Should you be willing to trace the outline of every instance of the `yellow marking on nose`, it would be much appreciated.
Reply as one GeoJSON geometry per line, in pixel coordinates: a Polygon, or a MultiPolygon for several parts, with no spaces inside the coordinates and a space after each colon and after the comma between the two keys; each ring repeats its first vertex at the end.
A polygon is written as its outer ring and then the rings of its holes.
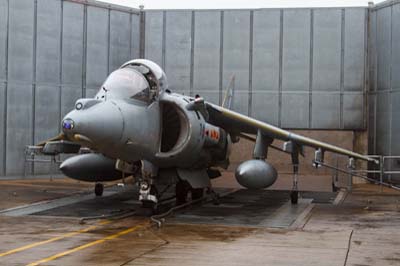
{"type": "Polygon", "coordinates": [[[110,221],[103,221],[99,223],[99,225],[91,226],[84,229],[68,233],[46,240],[30,244],[14,249],[1,253],[0,252],[0,257],[6,256],[29,249],[42,245],[50,243],[56,241],[66,238],[70,237],[90,231],[100,226],[101,225],[104,225],[110,223],[110,221]]]}
{"type": "Polygon", "coordinates": [[[140,228],[144,227],[147,223],[143,223],[145,224],[138,225],[119,232],[101,239],[96,240],[80,246],[74,248],[54,255],[31,263],[26,265],[27,266],[36,266],[41,264],[44,263],[55,260],[62,257],[76,252],[105,242],[119,237],[127,234],[137,230],[140,228]]]}

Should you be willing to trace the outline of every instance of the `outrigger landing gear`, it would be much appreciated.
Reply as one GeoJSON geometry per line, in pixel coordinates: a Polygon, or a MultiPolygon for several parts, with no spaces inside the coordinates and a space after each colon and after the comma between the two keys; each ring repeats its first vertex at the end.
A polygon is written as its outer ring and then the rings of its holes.
{"type": "Polygon", "coordinates": [[[95,186],[94,191],[96,196],[98,196],[98,197],[103,195],[104,187],[105,186],[101,183],[96,183],[95,186]]]}
{"type": "Polygon", "coordinates": [[[155,186],[150,184],[147,180],[145,180],[140,182],[139,200],[142,202],[142,207],[145,208],[151,209],[155,211],[157,209],[158,199],[158,194],[157,190],[155,186]]]}

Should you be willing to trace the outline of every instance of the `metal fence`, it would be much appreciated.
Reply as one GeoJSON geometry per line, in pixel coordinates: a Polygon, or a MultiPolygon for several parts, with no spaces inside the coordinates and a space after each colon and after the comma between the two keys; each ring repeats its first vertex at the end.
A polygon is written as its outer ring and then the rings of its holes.
{"type": "Polygon", "coordinates": [[[285,128],[312,129],[366,129],[365,109],[367,73],[367,34],[368,8],[354,8],[277,9],[245,10],[221,10],[145,11],[145,56],[162,65],[168,76],[171,89],[186,94],[199,93],[207,99],[216,103],[221,103],[223,92],[227,85],[231,76],[235,74],[235,96],[233,109],[240,112],[285,128]]]}
{"type": "MultiPolygon", "coordinates": [[[[108,73],[129,59],[139,56],[139,35],[140,23],[138,11],[115,6],[101,5],[94,1],[40,0],[0,0],[0,175],[14,175],[23,173],[24,165],[24,147],[58,134],[60,129],[60,119],[71,109],[78,98],[92,96],[108,73]]],[[[42,165],[35,165],[35,173],[48,172],[49,168],[42,165]]]]}
{"type": "MultiPolygon", "coordinates": [[[[387,1],[371,9],[370,20],[370,75],[369,106],[369,153],[373,154],[390,155],[400,155],[400,53],[400,1],[387,1]]],[[[393,160],[388,163],[388,167],[394,171],[400,169],[400,160],[393,160]]],[[[392,173],[391,176],[394,180],[400,181],[400,175],[392,173]]]]}

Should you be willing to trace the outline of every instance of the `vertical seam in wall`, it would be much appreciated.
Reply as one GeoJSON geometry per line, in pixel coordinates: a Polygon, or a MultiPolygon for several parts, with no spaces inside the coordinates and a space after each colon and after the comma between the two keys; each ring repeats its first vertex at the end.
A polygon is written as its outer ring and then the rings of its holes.
{"type": "Polygon", "coordinates": [[[62,118],[62,96],[63,84],[62,86],[63,81],[62,77],[63,63],[62,65],[63,59],[63,17],[64,1],[62,0],[59,2],[61,3],[60,12],[60,36],[59,53],[60,58],[59,59],[59,100],[58,98],[59,104],[59,112],[58,116],[61,122],[62,118]]]}
{"type": "MultiPolygon", "coordinates": [[[[33,25],[33,47],[32,66],[33,70],[32,77],[32,117],[31,119],[32,123],[31,142],[33,146],[35,142],[36,125],[35,127],[36,119],[35,120],[36,112],[36,85],[37,81],[36,77],[37,47],[37,10],[38,0],[34,0],[34,4],[33,25]]],[[[31,174],[34,174],[35,165],[32,161],[30,168],[31,174]]]]}
{"type": "Polygon", "coordinates": [[[132,23],[133,19],[132,18],[133,14],[131,13],[129,13],[129,60],[133,59],[132,58],[132,55],[133,51],[132,46],[133,42],[132,41],[133,36],[132,32],[133,28],[132,23]]]}
{"type": "Polygon", "coordinates": [[[146,18],[146,14],[144,10],[141,10],[139,16],[139,57],[141,58],[145,58],[145,32],[146,18]]]}
{"type": "Polygon", "coordinates": [[[342,129],[344,129],[343,112],[343,104],[344,84],[344,55],[345,35],[345,10],[343,7],[341,10],[341,51],[340,80],[340,122],[339,120],[340,126],[338,126],[342,129]]]}
{"type": "Polygon", "coordinates": [[[369,8],[365,8],[364,31],[364,66],[363,81],[364,85],[363,92],[363,104],[362,108],[363,122],[362,128],[367,131],[367,137],[368,135],[368,126],[367,128],[368,123],[369,111],[368,101],[369,96],[368,93],[370,90],[369,88],[370,84],[369,79],[370,59],[369,52],[370,54],[369,43],[369,39],[370,19],[369,8]]]}
{"type": "Polygon", "coordinates": [[[254,26],[254,10],[250,11],[250,29],[249,48],[249,77],[248,84],[249,88],[248,97],[248,115],[251,116],[252,116],[252,85],[253,67],[253,46],[254,40],[253,42],[254,26]]]}
{"type": "Polygon", "coordinates": [[[166,24],[167,22],[166,11],[163,11],[162,34],[162,67],[164,70],[165,72],[166,60],[166,24]]]}
{"type": "Polygon", "coordinates": [[[194,80],[194,50],[195,32],[195,11],[192,11],[191,14],[191,48],[190,67],[190,95],[193,95],[193,90],[194,90],[193,86],[194,80]]]}
{"type": "MultiPolygon", "coordinates": [[[[392,55],[393,53],[392,49],[393,43],[393,5],[391,5],[390,8],[391,15],[390,18],[390,55],[389,76],[389,93],[388,97],[389,101],[389,109],[390,113],[389,122],[389,152],[388,150],[389,155],[392,155],[392,122],[393,112],[392,107],[393,109],[392,100],[393,91],[392,82],[392,75],[393,59],[392,55]]],[[[391,170],[391,164],[392,166],[391,162],[389,165],[389,170],[391,170]]]]}
{"type": "Polygon", "coordinates": [[[107,44],[107,75],[110,74],[110,54],[111,46],[111,10],[112,9],[108,8],[108,15],[107,32],[107,39],[108,37],[107,44]]]}
{"type": "Polygon", "coordinates": [[[82,68],[82,97],[85,98],[86,96],[86,78],[87,58],[87,4],[84,4],[84,8],[83,25],[83,49],[82,68]]]}
{"type": "Polygon", "coordinates": [[[312,129],[312,100],[313,80],[313,56],[314,36],[314,11],[312,8],[310,11],[310,52],[309,71],[309,123],[308,127],[312,129]]]}
{"type": "Polygon", "coordinates": [[[220,11],[220,49],[219,54],[220,52],[219,65],[219,104],[220,106],[222,102],[223,78],[223,58],[224,40],[224,11],[220,11]]]}
{"type": "Polygon", "coordinates": [[[12,0],[8,0],[7,3],[7,19],[6,32],[5,53],[5,76],[6,82],[5,80],[4,97],[4,113],[3,120],[4,118],[3,129],[3,142],[4,140],[3,147],[3,164],[2,171],[4,176],[6,175],[7,171],[6,165],[7,161],[7,155],[6,151],[7,145],[7,121],[8,115],[7,111],[8,107],[8,87],[9,81],[8,72],[9,50],[8,52],[9,44],[9,38],[10,6],[10,1],[12,0]]]}
{"type": "Polygon", "coordinates": [[[283,68],[283,33],[284,13],[283,9],[280,9],[280,23],[279,42],[279,76],[278,95],[278,99],[279,97],[278,104],[278,126],[282,127],[282,88],[283,68]]]}
{"type": "Polygon", "coordinates": [[[378,91],[379,93],[378,86],[378,70],[379,66],[378,55],[378,45],[377,47],[378,33],[377,31],[378,27],[378,12],[374,10],[375,14],[375,61],[376,65],[375,70],[375,97],[374,118],[374,154],[378,153],[377,152],[377,122],[378,102],[378,91]]]}

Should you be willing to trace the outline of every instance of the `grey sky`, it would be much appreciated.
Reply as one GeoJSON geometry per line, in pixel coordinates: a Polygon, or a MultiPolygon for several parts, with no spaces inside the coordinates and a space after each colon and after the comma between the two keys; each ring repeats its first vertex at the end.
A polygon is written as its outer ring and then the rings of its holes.
{"type": "MultiPolygon", "coordinates": [[[[136,8],[140,5],[144,5],[145,9],[218,9],[222,8],[226,9],[247,8],[289,7],[333,7],[341,6],[345,7],[352,6],[367,6],[370,1],[366,0],[184,0],[186,1],[171,0],[100,0],[103,2],[107,2],[136,8]]],[[[375,4],[385,1],[383,0],[374,0],[375,4]]]]}

